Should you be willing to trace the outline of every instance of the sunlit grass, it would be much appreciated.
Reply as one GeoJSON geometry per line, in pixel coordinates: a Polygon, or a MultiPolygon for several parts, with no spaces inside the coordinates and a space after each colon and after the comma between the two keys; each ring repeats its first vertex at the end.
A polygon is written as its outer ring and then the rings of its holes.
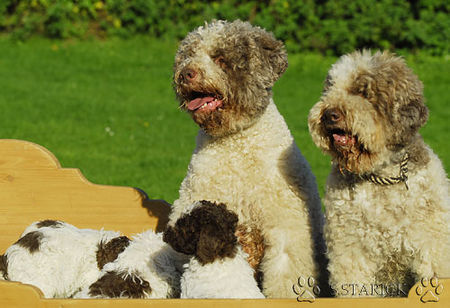
{"type": "MultiPolygon", "coordinates": [[[[126,41],[120,40],[73,42],[65,42],[36,39],[18,44],[0,38],[0,138],[12,138],[28,140],[45,146],[56,155],[64,167],[78,167],[88,179],[95,183],[141,187],[153,198],[162,198],[171,202],[177,198],[179,186],[185,174],[194,145],[197,128],[187,115],[178,110],[171,84],[172,66],[177,44],[140,37],[126,41]]],[[[337,59],[311,54],[289,56],[290,67],[274,88],[274,99],[285,118],[300,148],[312,166],[322,192],[329,169],[329,160],[312,143],[307,127],[307,114],[312,105],[319,99],[323,80],[329,67],[337,59]]],[[[425,93],[430,111],[430,121],[422,131],[426,141],[443,160],[447,171],[450,165],[450,157],[447,134],[450,111],[446,105],[449,98],[447,88],[450,81],[448,61],[442,58],[432,58],[423,55],[414,57],[408,56],[407,60],[425,84],[425,93]]]]}

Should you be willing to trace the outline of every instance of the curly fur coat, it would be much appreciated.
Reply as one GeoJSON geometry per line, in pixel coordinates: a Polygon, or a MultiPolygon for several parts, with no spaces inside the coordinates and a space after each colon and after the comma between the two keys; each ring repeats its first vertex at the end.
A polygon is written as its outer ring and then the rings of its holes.
{"type": "Polygon", "coordinates": [[[326,218],[325,234],[328,248],[330,279],[331,284],[337,296],[368,296],[405,295],[413,283],[421,278],[437,276],[450,278],[450,207],[449,182],[441,162],[433,152],[423,141],[417,130],[427,122],[428,111],[423,102],[423,86],[417,77],[406,65],[404,60],[388,52],[378,52],[362,51],[343,56],[329,71],[321,100],[310,110],[309,121],[310,132],[315,143],[332,158],[333,166],[328,178],[325,198],[326,218]],[[384,287],[394,284],[399,287],[396,294],[386,294],[384,287]],[[349,284],[359,284],[359,289],[355,291],[348,288],[349,284]],[[374,290],[372,286],[382,286],[374,290]]]}
{"type": "Polygon", "coordinates": [[[283,118],[278,111],[273,101],[271,87],[287,68],[287,57],[283,44],[265,30],[240,21],[229,22],[217,21],[199,28],[189,34],[181,43],[175,59],[174,72],[174,85],[181,107],[188,112],[200,128],[187,174],[181,185],[179,199],[174,202],[169,224],[173,225],[192,203],[203,199],[224,203],[239,216],[239,223],[259,230],[264,238],[265,249],[259,269],[263,274],[263,293],[269,297],[295,297],[292,286],[300,275],[319,277],[319,262],[324,268],[323,254],[321,205],[314,176],[296,144],[283,118]]]}

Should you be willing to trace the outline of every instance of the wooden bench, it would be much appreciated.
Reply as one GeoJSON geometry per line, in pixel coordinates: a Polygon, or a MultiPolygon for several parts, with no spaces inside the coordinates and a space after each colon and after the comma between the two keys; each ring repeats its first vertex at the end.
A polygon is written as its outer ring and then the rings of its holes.
{"type": "MultiPolygon", "coordinates": [[[[25,228],[34,221],[46,219],[62,220],[81,228],[103,229],[120,231],[126,235],[131,235],[149,229],[160,231],[164,229],[171,206],[163,200],[150,200],[144,192],[134,188],[107,186],[93,184],[86,180],[78,169],[63,169],[52,153],[40,146],[29,142],[17,140],[0,140],[0,254],[16,241],[25,228]]],[[[301,304],[295,299],[237,300],[193,300],[169,299],[153,300],[131,299],[91,299],[85,300],[63,299],[44,299],[39,289],[32,286],[14,282],[0,281],[0,308],[21,307],[158,307],[265,307],[281,306],[286,307],[297,307],[301,304]]],[[[379,307],[383,305],[387,307],[409,307],[422,306],[423,295],[428,288],[422,288],[423,292],[417,292],[417,285],[411,289],[408,298],[363,299],[331,299],[319,298],[313,300],[313,307],[379,307]]],[[[438,282],[444,285],[443,292],[437,296],[440,300],[429,307],[450,307],[450,279],[442,279],[438,282]]]]}

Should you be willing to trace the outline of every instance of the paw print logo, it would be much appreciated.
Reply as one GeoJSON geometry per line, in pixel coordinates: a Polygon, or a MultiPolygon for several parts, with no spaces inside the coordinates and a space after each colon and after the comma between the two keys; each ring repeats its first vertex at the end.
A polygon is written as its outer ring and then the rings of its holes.
{"type": "Polygon", "coordinates": [[[297,284],[293,284],[293,291],[297,296],[298,294],[297,301],[300,302],[310,302],[310,303],[314,302],[316,297],[318,297],[320,293],[320,289],[318,285],[316,283],[314,278],[309,276],[308,280],[301,276],[298,279],[297,284]]]}
{"type": "Polygon", "coordinates": [[[439,295],[441,295],[443,291],[443,286],[438,280],[436,277],[434,277],[430,279],[422,278],[421,283],[417,286],[415,291],[418,296],[420,296],[420,300],[424,303],[431,302],[438,302],[439,300],[438,294],[439,295]]]}

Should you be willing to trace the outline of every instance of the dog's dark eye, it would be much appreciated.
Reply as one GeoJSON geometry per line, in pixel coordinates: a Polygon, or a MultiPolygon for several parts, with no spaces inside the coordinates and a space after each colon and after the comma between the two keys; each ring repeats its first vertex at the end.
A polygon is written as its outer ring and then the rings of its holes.
{"type": "Polygon", "coordinates": [[[220,66],[221,68],[225,68],[226,66],[226,62],[224,57],[222,56],[215,56],[217,57],[213,57],[213,59],[216,65],[220,66]]]}

